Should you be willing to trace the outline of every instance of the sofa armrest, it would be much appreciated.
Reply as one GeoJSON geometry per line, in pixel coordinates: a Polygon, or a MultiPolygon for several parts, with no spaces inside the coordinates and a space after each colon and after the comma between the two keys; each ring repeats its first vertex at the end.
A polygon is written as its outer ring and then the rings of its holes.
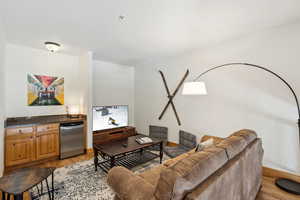
{"type": "Polygon", "coordinates": [[[216,145],[225,139],[223,138],[215,136],[205,135],[201,138],[200,142],[204,142],[210,139],[213,139],[214,145],[216,145]]]}
{"type": "Polygon", "coordinates": [[[147,182],[142,178],[131,171],[123,167],[113,167],[108,173],[108,175],[107,182],[116,193],[118,197],[122,200],[138,200],[151,199],[153,196],[155,188],[156,187],[147,182]]]}

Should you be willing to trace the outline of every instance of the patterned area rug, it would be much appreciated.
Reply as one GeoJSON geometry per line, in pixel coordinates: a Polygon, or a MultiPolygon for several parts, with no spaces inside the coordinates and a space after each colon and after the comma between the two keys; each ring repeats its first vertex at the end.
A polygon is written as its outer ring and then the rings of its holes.
{"type": "MultiPolygon", "coordinates": [[[[54,175],[54,182],[56,190],[55,193],[55,200],[112,200],[114,196],[114,192],[111,190],[106,181],[106,174],[99,167],[96,173],[94,167],[93,159],[90,160],[81,162],[61,168],[56,169],[54,175]]],[[[140,173],[146,170],[155,166],[159,165],[159,158],[156,159],[132,169],[136,173],[140,173]]],[[[47,194],[37,199],[44,200],[49,199],[47,194]]],[[[37,189],[33,188],[31,192],[33,195],[37,195],[37,189]]],[[[168,158],[165,154],[163,160],[167,160],[168,158]]],[[[43,186],[46,188],[46,185],[43,186]]]]}

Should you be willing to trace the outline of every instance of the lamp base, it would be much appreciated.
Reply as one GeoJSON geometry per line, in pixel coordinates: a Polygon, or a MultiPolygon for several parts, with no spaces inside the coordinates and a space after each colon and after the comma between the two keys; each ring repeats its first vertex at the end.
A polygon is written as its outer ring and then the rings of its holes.
{"type": "Polygon", "coordinates": [[[80,118],[80,115],[76,114],[68,114],[68,116],[67,114],[68,118],[75,119],[76,118],[80,118]]]}
{"type": "Polygon", "coordinates": [[[281,178],[277,178],[275,182],[276,186],[277,186],[283,190],[289,193],[296,194],[296,195],[300,195],[300,183],[297,182],[289,179],[281,178]]]}

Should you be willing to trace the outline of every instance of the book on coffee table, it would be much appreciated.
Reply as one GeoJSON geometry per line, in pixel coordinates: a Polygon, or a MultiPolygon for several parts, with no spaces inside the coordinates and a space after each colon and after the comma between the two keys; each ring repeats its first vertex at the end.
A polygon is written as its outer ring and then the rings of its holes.
{"type": "Polygon", "coordinates": [[[140,138],[136,138],[136,142],[140,144],[145,144],[152,143],[153,142],[151,138],[147,137],[138,137],[140,138]]]}

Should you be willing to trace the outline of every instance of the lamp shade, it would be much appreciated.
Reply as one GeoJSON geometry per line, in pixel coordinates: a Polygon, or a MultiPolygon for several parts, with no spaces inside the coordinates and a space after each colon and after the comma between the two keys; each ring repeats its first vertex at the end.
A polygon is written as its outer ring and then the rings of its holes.
{"type": "Polygon", "coordinates": [[[207,93],[206,87],[204,82],[185,82],[183,88],[182,95],[206,95],[207,93]]]}
{"type": "Polygon", "coordinates": [[[80,109],[79,105],[70,105],[69,108],[69,114],[72,115],[76,115],[80,114],[80,109]]]}

